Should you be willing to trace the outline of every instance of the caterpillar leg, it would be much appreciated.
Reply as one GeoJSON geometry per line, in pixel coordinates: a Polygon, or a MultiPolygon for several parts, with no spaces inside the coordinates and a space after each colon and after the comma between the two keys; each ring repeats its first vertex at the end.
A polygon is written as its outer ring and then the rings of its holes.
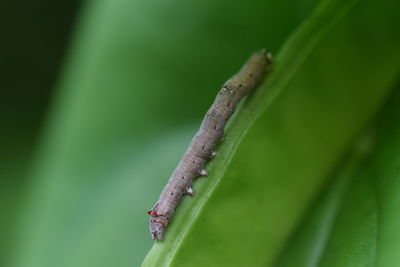
{"type": "Polygon", "coordinates": [[[187,188],[185,193],[183,194],[188,195],[193,197],[195,195],[195,191],[191,188],[193,187],[188,187],[190,188],[187,188]]]}
{"type": "Polygon", "coordinates": [[[199,174],[202,176],[208,176],[208,172],[206,170],[202,169],[203,170],[199,171],[199,174]]]}

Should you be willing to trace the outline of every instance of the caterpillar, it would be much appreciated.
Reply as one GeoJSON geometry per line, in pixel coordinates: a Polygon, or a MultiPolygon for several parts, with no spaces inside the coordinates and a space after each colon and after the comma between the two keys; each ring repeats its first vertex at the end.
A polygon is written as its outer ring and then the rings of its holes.
{"type": "Polygon", "coordinates": [[[246,62],[239,72],[225,82],[216,97],[212,105],[207,112],[198,131],[193,138],[190,144],[160,195],[159,199],[148,213],[151,217],[149,226],[152,238],[155,240],[163,240],[166,227],[171,219],[175,209],[184,195],[194,196],[195,193],[192,188],[192,184],[194,179],[199,176],[208,176],[208,172],[203,168],[208,159],[213,157],[217,154],[213,149],[217,142],[222,138],[227,121],[232,116],[239,101],[262,82],[263,78],[271,63],[272,58],[270,53],[264,49],[254,53],[246,62]]]}

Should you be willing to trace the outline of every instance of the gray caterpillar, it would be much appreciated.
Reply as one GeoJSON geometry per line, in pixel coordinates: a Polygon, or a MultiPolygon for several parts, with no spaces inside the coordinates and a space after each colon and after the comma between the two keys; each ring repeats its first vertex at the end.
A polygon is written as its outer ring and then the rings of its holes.
{"type": "Polygon", "coordinates": [[[183,195],[194,195],[192,188],[192,184],[194,179],[199,176],[208,176],[204,166],[207,160],[217,154],[212,150],[216,144],[223,136],[225,127],[227,122],[234,112],[236,106],[241,99],[262,82],[264,75],[271,63],[271,54],[265,50],[261,50],[254,53],[247,61],[238,73],[225,82],[218,94],[214,102],[206,114],[202,122],[199,130],[192,140],[187,150],[184,154],[177,167],[174,171],[156,203],[148,213],[151,217],[149,226],[152,238],[155,240],[163,240],[165,230],[177,206],[183,195]]]}

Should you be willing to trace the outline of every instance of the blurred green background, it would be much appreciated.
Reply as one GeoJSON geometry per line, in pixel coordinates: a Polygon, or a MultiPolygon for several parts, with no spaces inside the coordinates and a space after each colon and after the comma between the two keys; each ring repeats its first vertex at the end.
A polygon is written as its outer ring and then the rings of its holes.
{"type": "Polygon", "coordinates": [[[0,3],[1,38],[0,47],[1,63],[0,118],[1,127],[0,136],[1,157],[0,164],[0,203],[1,217],[0,264],[7,267],[6,260],[9,256],[15,243],[16,220],[24,206],[22,199],[29,189],[31,179],[29,174],[39,138],[44,127],[50,102],[55,91],[55,84],[60,74],[73,27],[76,22],[78,12],[81,2],[76,0],[59,2],[56,6],[52,1],[43,0],[37,1],[19,1],[5,0],[0,3]]]}
{"type": "MultiPolygon", "coordinates": [[[[170,0],[61,1],[57,2],[41,1],[3,1],[0,9],[3,29],[1,49],[3,62],[1,100],[1,205],[2,209],[0,265],[13,267],[80,266],[139,266],[153,243],[149,236],[147,210],[151,207],[194,133],[221,84],[234,73],[254,50],[266,47],[279,57],[270,83],[250,100],[243,113],[260,119],[248,126],[246,117],[238,118],[239,126],[232,129],[232,142],[253,159],[265,158],[265,170],[245,163],[246,156],[233,158],[226,172],[215,176],[232,178],[238,184],[208,184],[222,193],[213,201],[224,205],[224,199],[242,185],[239,177],[263,177],[277,155],[276,173],[281,168],[283,175],[265,186],[278,189],[265,198],[253,193],[258,202],[279,200],[286,210],[280,213],[265,206],[265,214],[279,217],[274,224],[264,224],[279,237],[279,242],[259,243],[249,238],[250,242],[259,248],[252,253],[267,252],[258,258],[268,266],[275,257],[282,266],[319,266],[306,260],[300,265],[300,260],[322,249],[311,245],[322,241],[302,236],[320,213],[312,216],[311,198],[326,191],[325,179],[358,167],[347,168],[345,154],[349,153],[349,166],[360,164],[359,156],[352,156],[353,139],[375,118],[378,111],[398,114],[389,108],[399,103],[392,99],[387,112],[382,106],[385,97],[395,86],[399,69],[396,11],[399,6],[395,1],[320,1],[312,0],[190,1],[170,0]],[[293,208],[283,200],[290,197],[302,207],[293,208]],[[264,93],[269,91],[284,95],[276,100],[264,93]],[[240,127],[248,131],[242,141],[239,135],[240,127]],[[285,176],[297,175],[298,180],[285,180],[285,176]],[[290,235],[294,242],[283,249],[290,235]],[[298,247],[311,247],[298,254],[298,247]],[[312,221],[299,222],[304,215],[312,221]],[[261,153],[271,148],[276,154],[261,153]],[[251,145],[258,146],[258,150],[251,150],[251,145]],[[284,195],[295,190],[297,194],[284,195]]],[[[207,266],[218,256],[206,251],[220,240],[200,240],[201,235],[220,225],[212,220],[217,212],[205,206],[204,213],[195,213],[195,219],[209,218],[210,223],[191,223],[192,236],[200,242],[193,244],[189,236],[177,246],[172,247],[174,257],[169,266],[207,266]],[[203,251],[190,262],[190,258],[197,251],[203,251]]],[[[364,255],[360,264],[330,261],[338,256],[335,249],[327,252],[321,266],[368,266],[377,260],[364,255]]],[[[221,258],[231,256],[235,263],[245,262],[251,255],[251,251],[236,261],[234,239],[228,239],[219,247],[229,247],[221,258]]],[[[167,244],[153,248],[155,263],[148,262],[148,266],[160,266],[171,249],[167,244]]],[[[334,199],[344,197],[345,186],[332,184],[334,199]]],[[[171,232],[188,219],[181,215],[171,232]]],[[[317,206],[315,210],[333,210],[328,199],[324,209],[317,206]]],[[[250,266],[265,266],[255,260],[250,266]]],[[[188,203],[181,211],[192,210],[188,203]]],[[[383,262],[381,266],[395,266],[383,262]]],[[[248,196],[238,192],[239,197],[248,196]]]]}

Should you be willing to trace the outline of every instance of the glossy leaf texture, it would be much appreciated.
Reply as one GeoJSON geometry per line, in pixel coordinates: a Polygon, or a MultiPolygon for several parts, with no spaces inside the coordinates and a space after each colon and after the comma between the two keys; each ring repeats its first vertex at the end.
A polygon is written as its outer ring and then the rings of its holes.
{"type": "Polygon", "coordinates": [[[400,239],[398,233],[398,227],[400,219],[396,211],[400,201],[398,196],[400,171],[398,135],[400,131],[398,122],[400,118],[400,92],[398,84],[390,99],[377,117],[364,132],[359,139],[365,141],[362,147],[368,147],[368,150],[362,149],[354,149],[351,156],[343,161],[346,166],[340,167],[331,179],[337,186],[327,186],[316,199],[315,204],[310,206],[309,211],[288,242],[275,263],[275,266],[395,266],[399,259],[398,251],[400,246],[400,239]]]}
{"type": "MultiPolygon", "coordinates": [[[[334,172],[360,134],[375,116],[394,86],[400,69],[399,55],[396,51],[400,41],[397,31],[399,24],[395,10],[399,5],[394,1],[346,1],[334,0],[323,2],[286,43],[276,58],[274,69],[264,85],[251,95],[229,126],[225,137],[218,150],[221,156],[211,161],[208,166],[209,178],[199,180],[194,187],[198,193],[193,199],[185,199],[178,209],[167,233],[165,241],[156,243],[148,254],[142,266],[274,266],[287,242],[308,208],[334,172]]],[[[371,240],[377,228],[373,199],[363,196],[373,194],[373,187],[365,180],[359,187],[343,178],[339,185],[333,183],[332,190],[337,190],[320,207],[314,203],[317,209],[328,214],[317,214],[309,220],[327,220],[327,229],[321,229],[315,236],[304,241],[309,247],[309,253],[317,253],[321,249],[319,244],[329,239],[324,256],[310,261],[323,266],[365,266],[359,263],[375,258],[371,240]],[[345,238],[361,238],[361,248],[355,245],[341,246],[345,238]],[[351,198],[346,198],[346,182],[353,189],[351,198]],[[329,235],[330,228],[340,234],[329,235]],[[334,221],[337,211],[341,221],[334,221]]],[[[352,171],[362,159],[349,157],[350,162],[344,165],[344,177],[352,177],[352,171]]],[[[291,260],[289,266],[299,266],[297,262],[291,260]]],[[[387,199],[395,206],[396,197],[387,199]]],[[[306,248],[300,258],[309,256],[306,248]]],[[[396,224],[387,222],[392,230],[396,224]]],[[[295,247],[291,253],[296,253],[299,247],[295,247]]],[[[385,257],[377,257],[382,261],[387,261],[385,257]]],[[[320,266],[305,264],[301,266],[320,266]]],[[[386,263],[381,266],[392,266],[386,263]]]]}

